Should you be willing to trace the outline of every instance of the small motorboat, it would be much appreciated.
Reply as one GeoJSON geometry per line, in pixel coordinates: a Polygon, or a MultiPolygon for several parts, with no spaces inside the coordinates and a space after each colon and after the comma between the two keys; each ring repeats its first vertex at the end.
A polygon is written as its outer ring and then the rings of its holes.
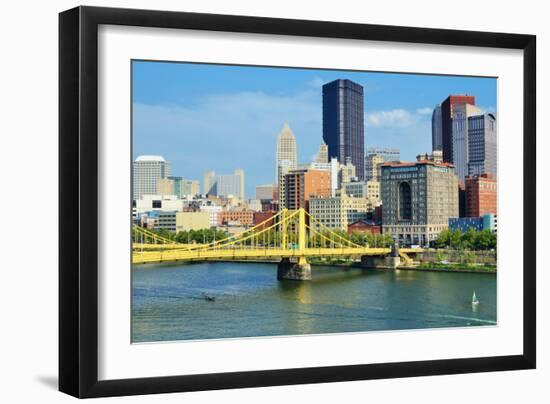
{"type": "Polygon", "coordinates": [[[213,301],[211,302],[215,301],[215,297],[214,296],[210,296],[205,293],[203,293],[203,298],[207,301],[213,301]]]}

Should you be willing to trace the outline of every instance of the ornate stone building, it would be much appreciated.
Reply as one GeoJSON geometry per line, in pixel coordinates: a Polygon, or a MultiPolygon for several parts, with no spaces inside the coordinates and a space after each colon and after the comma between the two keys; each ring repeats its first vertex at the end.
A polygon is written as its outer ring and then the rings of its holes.
{"type": "Polygon", "coordinates": [[[424,159],[427,155],[421,155],[417,162],[399,163],[386,163],[381,165],[381,187],[382,209],[383,233],[389,233],[403,245],[412,244],[426,245],[431,241],[436,239],[442,230],[448,228],[448,218],[458,217],[458,179],[452,164],[436,162],[424,159]]]}

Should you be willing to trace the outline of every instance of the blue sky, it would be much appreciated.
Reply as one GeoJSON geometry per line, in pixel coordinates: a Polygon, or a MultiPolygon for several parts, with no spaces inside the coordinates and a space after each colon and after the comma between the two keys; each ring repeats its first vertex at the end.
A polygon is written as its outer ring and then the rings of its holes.
{"type": "Polygon", "coordinates": [[[133,61],[133,158],[146,153],[163,155],[171,164],[172,175],[202,181],[203,172],[212,169],[221,174],[232,173],[236,167],[245,169],[247,196],[253,197],[256,185],[275,182],[275,139],[286,120],[296,136],[299,162],[310,162],[322,140],[322,85],[338,78],[346,78],[361,84],[365,91],[365,146],[400,147],[402,160],[414,160],[417,154],[431,150],[431,113],[435,105],[451,94],[468,94],[476,96],[476,105],[489,112],[496,112],[497,79],[465,77],[279,68],[140,61],[133,61]]]}

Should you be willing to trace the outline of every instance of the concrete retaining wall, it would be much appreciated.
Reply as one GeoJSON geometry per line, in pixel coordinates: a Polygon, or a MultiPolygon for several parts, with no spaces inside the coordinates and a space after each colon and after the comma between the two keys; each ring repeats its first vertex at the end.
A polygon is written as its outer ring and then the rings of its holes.
{"type": "Polygon", "coordinates": [[[427,250],[419,254],[416,258],[416,260],[422,263],[438,263],[442,261],[448,261],[452,263],[464,263],[491,264],[496,265],[496,251],[466,251],[441,249],[439,250],[427,250]]]}

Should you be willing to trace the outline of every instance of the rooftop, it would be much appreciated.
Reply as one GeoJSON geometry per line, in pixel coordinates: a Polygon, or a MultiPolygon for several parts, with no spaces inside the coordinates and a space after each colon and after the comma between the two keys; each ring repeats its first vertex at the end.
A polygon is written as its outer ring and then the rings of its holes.
{"type": "Polygon", "coordinates": [[[143,156],[138,156],[135,161],[135,162],[150,161],[161,162],[165,162],[165,160],[162,156],[156,155],[141,155],[143,156]]]}
{"type": "Polygon", "coordinates": [[[418,160],[420,161],[412,162],[386,162],[381,164],[381,166],[396,167],[412,167],[418,165],[424,165],[426,164],[441,167],[454,167],[454,165],[450,163],[445,162],[441,163],[437,163],[433,161],[429,160],[418,160]]]}

